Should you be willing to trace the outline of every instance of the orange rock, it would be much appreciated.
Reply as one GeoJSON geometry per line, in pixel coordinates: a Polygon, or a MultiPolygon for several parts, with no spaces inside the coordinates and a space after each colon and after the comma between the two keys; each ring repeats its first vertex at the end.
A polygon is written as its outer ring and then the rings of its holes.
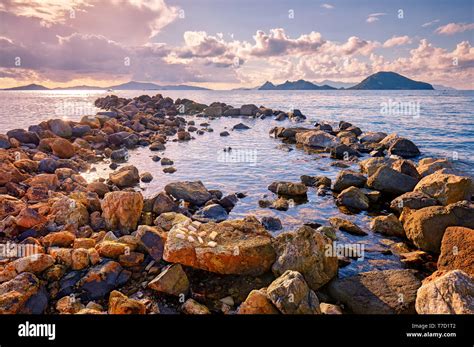
{"type": "Polygon", "coordinates": [[[107,193],[101,203],[104,219],[109,229],[134,230],[138,222],[143,206],[143,199],[142,194],[138,192],[120,191],[116,191],[107,193]]]}
{"type": "Polygon", "coordinates": [[[108,314],[146,314],[146,308],[144,304],[140,301],[128,298],[127,296],[118,291],[115,290],[110,293],[109,300],[109,307],[108,314]]]}
{"type": "Polygon", "coordinates": [[[258,290],[252,290],[249,294],[246,299],[239,308],[238,313],[241,314],[279,314],[278,310],[273,304],[266,293],[266,289],[264,288],[258,290]]]}
{"type": "Polygon", "coordinates": [[[70,247],[74,241],[75,237],[76,236],[72,233],[68,231],[61,231],[57,232],[51,233],[42,238],[42,244],[47,247],[55,246],[62,247],[70,247]]]}
{"type": "Polygon", "coordinates": [[[21,210],[19,214],[16,218],[16,222],[17,226],[19,226],[23,228],[32,228],[40,224],[46,223],[46,218],[38,213],[36,210],[29,208],[25,208],[21,210]]]}
{"type": "Polygon", "coordinates": [[[62,159],[68,159],[74,156],[75,152],[74,145],[73,147],[72,143],[65,139],[61,138],[56,138],[51,144],[51,148],[53,152],[53,154],[57,156],[62,159]]]}

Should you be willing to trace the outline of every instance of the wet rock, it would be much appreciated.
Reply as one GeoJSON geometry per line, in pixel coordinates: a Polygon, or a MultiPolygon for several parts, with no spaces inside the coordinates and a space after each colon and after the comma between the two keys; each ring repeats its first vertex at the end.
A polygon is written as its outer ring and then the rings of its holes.
{"type": "Polygon", "coordinates": [[[166,173],[171,174],[177,171],[177,169],[173,167],[167,167],[163,169],[163,172],[166,173]]]}
{"type": "Polygon", "coordinates": [[[167,267],[154,279],[148,284],[148,287],[156,291],[170,295],[178,296],[182,295],[186,295],[189,289],[189,281],[187,276],[180,264],[174,264],[167,267]]]}
{"type": "Polygon", "coordinates": [[[139,241],[141,245],[147,252],[155,261],[159,261],[162,259],[164,247],[164,241],[162,235],[157,228],[151,227],[150,226],[140,225],[137,230],[135,237],[139,241]]]}
{"type": "Polygon", "coordinates": [[[366,132],[368,133],[363,133],[359,138],[360,143],[377,143],[383,140],[387,135],[386,133],[380,132],[366,132]]]}
{"type": "Polygon", "coordinates": [[[168,165],[173,165],[174,163],[175,162],[168,158],[162,158],[161,161],[161,165],[165,166],[168,165]]]}
{"type": "Polygon", "coordinates": [[[287,211],[289,208],[289,201],[286,199],[282,197],[278,198],[278,199],[271,203],[269,207],[272,209],[274,209],[280,211],[287,211]]]}
{"type": "Polygon", "coordinates": [[[319,301],[315,293],[309,288],[301,274],[295,271],[288,270],[281,276],[271,283],[267,289],[268,296],[272,302],[282,314],[320,314],[319,301]]]}
{"type": "Polygon", "coordinates": [[[267,294],[266,289],[267,288],[263,288],[259,290],[252,290],[249,294],[245,300],[240,306],[238,310],[238,314],[279,314],[278,310],[273,304],[267,294]]]}
{"type": "Polygon", "coordinates": [[[173,200],[166,194],[166,193],[162,192],[153,197],[153,199],[152,212],[159,216],[163,213],[167,212],[171,212],[175,210],[177,206],[173,200]]]}
{"type": "Polygon", "coordinates": [[[413,242],[417,247],[423,250],[436,253],[440,252],[441,241],[447,227],[452,226],[463,226],[469,228],[474,228],[474,206],[466,202],[459,202],[445,206],[431,206],[416,210],[409,214],[403,225],[407,238],[413,242]]]}
{"type": "Polygon", "coordinates": [[[61,119],[50,119],[52,120],[48,120],[48,125],[51,131],[56,135],[60,137],[66,138],[70,138],[72,135],[72,129],[68,122],[65,121],[61,119]]]}
{"type": "Polygon", "coordinates": [[[115,290],[110,293],[109,299],[109,303],[108,314],[146,314],[146,308],[144,304],[140,301],[128,298],[127,296],[118,291],[115,290]]]}
{"type": "Polygon", "coordinates": [[[225,137],[230,135],[231,134],[227,131],[222,131],[222,133],[221,131],[219,135],[222,137],[225,137]]]}
{"type": "Polygon", "coordinates": [[[279,195],[294,196],[302,196],[306,195],[307,191],[307,187],[302,183],[298,183],[286,182],[281,181],[279,182],[274,182],[268,186],[268,189],[274,193],[279,195]]]}
{"type": "Polygon", "coordinates": [[[207,307],[190,298],[182,305],[181,309],[185,314],[196,315],[206,315],[211,313],[207,307]]]}
{"type": "Polygon", "coordinates": [[[355,314],[415,314],[415,306],[416,292],[421,285],[420,279],[418,279],[414,270],[386,270],[384,271],[373,271],[361,273],[351,277],[347,277],[343,279],[337,279],[329,283],[328,287],[328,291],[331,297],[342,303],[355,314]]]}
{"type": "Polygon", "coordinates": [[[407,175],[413,177],[418,180],[421,178],[417,170],[415,165],[412,161],[404,159],[399,159],[392,163],[391,167],[395,170],[402,173],[407,175]]]}
{"type": "Polygon", "coordinates": [[[15,139],[21,143],[27,144],[30,143],[37,145],[39,144],[40,140],[37,134],[33,132],[27,131],[23,129],[15,129],[7,132],[7,136],[11,139],[11,138],[15,139]]]}
{"type": "Polygon", "coordinates": [[[205,116],[212,117],[219,117],[223,115],[223,112],[224,110],[222,106],[215,105],[217,106],[212,106],[208,107],[203,110],[205,116]]]}
{"type": "Polygon", "coordinates": [[[432,275],[433,278],[425,280],[423,284],[418,290],[416,301],[416,312],[419,314],[474,314],[474,283],[471,277],[461,270],[451,270],[453,271],[443,272],[436,276],[432,275]]]}
{"type": "Polygon", "coordinates": [[[256,114],[258,110],[257,106],[256,106],[253,104],[245,104],[247,105],[242,105],[240,109],[240,114],[244,116],[251,116],[256,115],[256,114]]]}
{"type": "Polygon", "coordinates": [[[232,128],[232,130],[245,130],[250,129],[250,127],[242,123],[239,123],[235,125],[232,128]]]}
{"type": "Polygon", "coordinates": [[[384,193],[400,195],[407,192],[412,191],[418,182],[418,180],[410,176],[401,173],[387,166],[383,166],[378,168],[376,172],[368,178],[367,182],[367,186],[376,190],[380,191],[384,193]]]}
{"type": "Polygon", "coordinates": [[[448,227],[445,231],[441,244],[440,254],[437,265],[439,270],[461,270],[468,274],[469,276],[474,277],[474,260],[472,256],[474,253],[474,230],[469,228],[461,227],[448,227]]]}
{"type": "Polygon", "coordinates": [[[123,162],[128,160],[129,156],[128,150],[125,148],[120,148],[120,149],[112,151],[110,155],[110,158],[114,161],[123,162]]]}
{"type": "Polygon", "coordinates": [[[328,219],[330,223],[333,227],[342,231],[345,231],[353,235],[364,236],[368,234],[351,221],[342,218],[336,217],[332,217],[328,219]]]}
{"type": "Polygon", "coordinates": [[[339,144],[332,148],[331,149],[330,154],[331,158],[338,159],[349,160],[351,157],[356,156],[360,156],[360,153],[355,149],[345,144],[339,144]]]}
{"type": "Polygon", "coordinates": [[[417,146],[411,141],[407,139],[403,138],[399,138],[395,140],[394,140],[392,144],[388,147],[388,151],[389,155],[396,155],[405,158],[411,158],[420,155],[420,152],[417,146]]]}
{"type": "Polygon", "coordinates": [[[355,187],[349,187],[342,191],[337,197],[336,202],[340,205],[342,205],[352,209],[359,210],[367,210],[369,207],[369,200],[367,196],[359,189],[355,187]]]}
{"type": "Polygon", "coordinates": [[[145,172],[141,174],[140,179],[142,182],[147,183],[151,182],[153,179],[153,177],[151,173],[149,172],[145,172]]]}
{"type": "Polygon", "coordinates": [[[228,217],[227,211],[220,205],[218,204],[209,204],[211,205],[206,205],[203,209],[199,211],[196,214],[197,217],[216,221],[217,222],[223,221],[227,219],[228,217]]]}
{"type": "Polygon", "coordinates": [[[437,200],[441,205],[446,205],[463,200],[470,200],[472,196],[472,178],[459,176],[451,174],[444,174],[437,172],[436,173],[426,176],[415,186],[414,191],[419,191],[437,200]]]}
{"type": "Polygon", "coordinates": [[[151,144],[149,148],[152,151],[164,151],[166,148],[164,144],[158,141],[156,141],[151,144]]]}
{"type": "Polygon", "coordinates": [[[419,191],[414,191],[412,192],[408,192],[399,196],[391,201],[390,208],[400,213],[405,207],[411,209],[416,209],[414,210],[420,209],[425,207],[438,205],[438,201],[419,191]]]}
{"type": "Polygon", "coordinates": [[[303,184],[307,186],[314,186],[319,187],[321,186],[326,187],[330,187],[331,185],[331,180],[328,178],[324,176],[314,176],[302,175],[300,178],[303,184]]]}
{"type": "Polygon", "coordinates": [[[77,285],[79,289],[84,291],[84,297],[89,300],[94,300],[102,298],[114,289],[123,284],[129,279],[130,273],[122,269],[121,265],[114,261],[105,261],[89,269],[89,270],[84,277],[80,279],[77,285]]]}
{"type": "Polygon", "coordinates": [[[370,229],[374,232],[380,233],[384,235],[390,236],[405,237],[405,232],[401,223],[398,219],[394,214],[390,214],[386,216],[378,216],[372,219],[370,223],[370,229]]]}
{"type": "Polygon", "coordinates": [[[165,189],[166,193],[178,200],[183,200],[197,206],[200,206],[206,203],[212,197],[201,181],[184,181],[182,182],[175,182],[167,184],[164,189],[165,189]]]}
{"type": "Polygon", "coordinates": [[[240,114],[240,108],[229,108],[223,112],[223,116],[229,117],[233,117],[241,115],[240,114]]]}
{"type": "Polygon", "coordinates": [[[191,140],[191,134],[189,132],[185,131],[178,131],[177,133],[177,137],[179,141],[187,141],[191,140]]]}
{"type": "Polygon", "coordinates": [[[298,132],[295,137],[297,142],[310,147],[323,148],[330,148],[334,147],[339,144],[340,140],[338,138],[323,131],[317,130],[312,131],[298,132]]]}
{"type": "Polygon", "coordinates": [[[238,202],[238,198],[236,194],[230,194],[220,199],[218,203],[223,207],[224,207],[227,212],[230,212],[235,206],[238,202]]]}
{"type": "Polygon", "coordinates": [[[280,230],[283,228],[282,225],[282,224],[279,218],[268,216],[264,216],[266,217],[262,217],[261,222],[262,224],[267,230],[272,231],[280,230]]]}
{"type": "Polygon", "coordinates": [[[115,191],[107,193],[101,203],[101,207],[103,212],[102,217],[103,215],[108,228],[113,229],[117,229],[129,231],[135,228],[139,219],[143,206],[143,198],[140,192],[115,191]]]}
{"type": "Polygon", "coordinates": [[[379,157],[375,157],[373,158],[368,158],[360,162],[359,165],[362,173],[366,174],[370,177],[371,176],[381,167],[385,165],[389,165],[390,166],[395,160],[391,158],[379,157]]]}
{"type": "Polygon", "coordinates": [[[185,226],[175,227],[170,230],[167,238],[163,257],[165,261],[178,263],[212,272],[223,274],[241,274],[256,275],[264,273],[269,270],[275,259],[275,253],[271,243],[271,237],[255,217],[247,217],[242,220],[235,220],[218,223],[213,222],[200,225],[195,232],[185,226]]]}
{"type": "Polygon", "coordinates": [[[123,167],[112,173],[110,173],[109,178],[111,182],[121,188],[135,186],[139,181],[139,173],[136,167],[132,165],[128,165],[123,167]]]}
{"type": "Polygon", "coordinates": [[[289,270],[297,271],[303,275],[307,283],[313,290],[317,290],[337,275],[338,266],[337,257],[327,256],[326,251],[328,247],[332,247],[332,240],[323,234],[307,226],[303,226],[294,232],[289,232],[278,235],[274,240],[273,244],[277,255],[276,260],[271,269],[277,277],[289,270]]]}
{"type": "MultiPolygon", "coordinates": [[[[28,302],[32,299],[34,300],[40,290],[40,282],[36,276],[31,273],[25,272],[20,274],[8,281],[0,284],[0,314],[9,314],[28,313],[27,306],[28,302]]],[[[34,312],[38,314],[43,312],[34,312]]]]}

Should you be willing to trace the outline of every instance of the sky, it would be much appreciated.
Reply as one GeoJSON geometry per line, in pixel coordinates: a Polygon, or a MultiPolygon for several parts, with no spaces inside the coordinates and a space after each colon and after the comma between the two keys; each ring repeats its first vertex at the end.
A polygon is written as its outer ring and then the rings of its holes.
{"type": "Polygon", "coordinates": [[[474,37],[474,0],[468,0],[322,0],[60,0],[0,0],[0,88],[36,83],[49,87],[65,87],[77,85],[108,86],[133,80],[163,84],[185,84],[220,89],[258,86],[269,80],[276,83],[301,79],[317,82],[328,80],[355,83],[377,71],[393,71],[414,79],[461,89],[474,89],[474,49],[471,45],[474,37]]]}

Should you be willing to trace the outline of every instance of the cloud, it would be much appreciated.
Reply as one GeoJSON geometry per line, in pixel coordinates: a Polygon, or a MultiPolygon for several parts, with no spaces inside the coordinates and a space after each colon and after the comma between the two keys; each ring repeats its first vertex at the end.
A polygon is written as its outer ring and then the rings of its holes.
{"type": "Polygon", "coordinates": [[[373,14],[369,14],[367,19],[366,20],[367,23],[375,23],[373,22],[379,21],[379,17],[384,16],[387,14],[385,13],[371,13],[373,14]]]}
{"type": "Polygon", "coordinates": [[[389,48],[402,45],[410,44],[412,41],[409,36],[405,35],[406,36],[394,36],[391,38],[385,41],[383,45],[384,48],[389,48]]]}
{"type": "Polygon", "coordinates": [[[325,3],[321,5],[322,8],[329,9],[333,9],[336,7],[331,4],[325,3]]]}
{"type": "Polygon", "coordinates": [[[439,22],[440,20],[438,19],[436,19],[425,23],[420,26],[424,27],[428,27],[433,25],[439,22]]]}
{"type": "Polygon", "coordinates": [[[452,35],[457,33],[461,33],[467,31],[474,30],[474,23],[449,23],[449,24],[442,26],[438,27],[434,32],[440,35],[452,35]]]}

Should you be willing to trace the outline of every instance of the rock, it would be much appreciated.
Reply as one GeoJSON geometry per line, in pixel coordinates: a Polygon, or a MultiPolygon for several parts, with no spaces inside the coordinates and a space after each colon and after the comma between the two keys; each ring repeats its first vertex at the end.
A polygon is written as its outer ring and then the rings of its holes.
{"type": "Polygon", "coordinates": [[[359,189],[355,187],[349,187],[342,191],[337,197],[336,202],[341,205],[357,210],[367,210],[369,207],[369,200],[367,196],[359,189]]]}
{"type": "MultiPolygon", "coordinates": [[[[8,281],[0,284],[0,314],[7,314],[30,313],[28,307],[28,303],[37,298],[37,295],[40,290],[40,282],[36,276],[31,273],[25,272],[20,274],[8,281]]],[[[38,314],[43,312],[34,312],[38,314]]]]}
{"type": "Polygon", "coordinates": [[[343,314],[342,309],[341,310],[340,306],[326,303],[320,303],[320,309],[322,314],[327,314],[336,315],[343,314]]]}
{"type": "Polygon", "coordinates": [[[300,178],[303,184],[307,186],[311,186],[322,187],[320,186],[326,187],[330,187],[331,185],[331,180],[328,178],[324,176],[314,176],[302,175],[300,178]]]}
{"type": "Polygon", "coordinates": [[[68,231],[58,231],[60,232],[49,233],[48,235],[44,236],[42,240],[41,239],[42,244],[46,247],[58,246],[59,247],[70,247],[73,243],[75,239],[75,235],[72,232],[68,231]]]}
{"type": "Polygon", "coordinates": [[[189,281],[187,276],[180,264],[174,264],[167,267],[154,279],[148,284],[148,287],[156,291],[171,295],[178,296],[186,295],[189,289],[189,281]]]}
{"type": "Polygon", "coordinates": [[[23,228],[28,229],[41,225],[46,223],[47,219],[43,216],[39,214],[36,210],[29,208],[23,208],[15,219],[16,225],[23,228]]]}
{"type": "Polygon", "coordinates": [[[248,295],[244,302],[240,306],[238,310],[238,314],[279,314],[278,310],[273,304],[267,295],[266,288],[263,288],[259,290],[252,290],[248,295]]]}
{"type": "Polygon", "coordinates": [[[461,226],[469,228],[474,228],[474,205],[466,202],[459,202],[445,206],[431,206],[416,210],[409,214],[403,225],[407,238],[413,242],[417,247],[423,250],[436,253],[440,252],[441,241],[447,227],[452,226],[461,226]]]}
{"type": "Polygon", "coordinates": [[[270,208],[273,209],[281,211],[287,211],[289,208],[289,204],[288,200],[282,197],[280,197],[272,203],[271,202],[270,208]]]}
{"type": "Polygon", "coordinates": [[[275,259],[275,252],[271,243],[271,237],[255,217],[247,217],[242,220],[235,220],[216,223],[212,222],[199,225],[196,231],[190,230],[183,225],[177,225],[170,230],[165,245],[163,259],[169,262],[178,263],[212,272],[223,274],[257,275],[264,273],[269,270],[275,259]],[[199,239],[202,238],[202,244],[199,239]]]}
{"type": "Polygon", "coordinates": [[[283,229],[282,224],[279,218],[268,216],[264,216],[266,217],[262,217],[261,222],[264,227],[268,230],[273,231],[279,230],[283,229]]]}
{"type": "Polygon", "coordinates": [[[400,213],[405,207],[411,209],[420,209],[425,207],[438,205],[438,201],[434,199],[423,193],[419,191],[415,191],[411,192],[408,192],[399,196],[391,201],[390,208],[400,213]]]}
{"type": "Polygon", "coordinates": [[[191,140],[191,136],[189,132],[185,131],[178,131],[177,133],[177,137],[179,141],[187,141],[191,140]]]}
{"type": "Polygon", "coordinates": [[[342,303],[355,314],[415,314],[415,306],[416,292],[421,285],[420,279],[418,279],[414,270],[385,270],[383,271],[373,271],[360,273],[354,276],[334,280],[328,284],[328,291],[331,297],[342,303]]]}
{"type": "Polygon", "coordinates": [[[127,296],[118,291],[115,290],[110,293],[109,300],[109,305],[108,314],[146,314],[146,308],[144,304],[140,301],[128,298],[127,296]]]}
{"type": "Polygon", "coordinates": [[[164,144],[158,141],[154,142],[148,148],[152,151],[164,151],[166,148],[164,144]]]}
{"type": "Polygon", "coordinates": [[[461,227],[448,227],[445,231],[441,244],[440,254],[438,260],[438,270],[461,270],[470,276],[474,278],[474,260],[472,256],[474,253],[474,230],[469,228],[461,227]]]}
{"type": "Polygon", "coordinates": [[[398,219],[394,214],[390,214],[386,216],[378,216],[372,219],[370,223],[370,229],[374,232],[380,233],[384,235],[390,236],[405,237],[405,232],[402,225],[398,219]]]}
{"type": "Polygon", "coordinates": [[[82,203],[75,200],[71,198],[65,196],[56,200],[52,205],[50,212],[50,216],[55,216],[54,219],[55,222],[60,225],[67,225],[69,224],[76,225],[79,227],[87,224],[89,220],[89,214],[87,209],[82,203]]]}
{"type": "Polygon", "coordinates": [[[295,134],[296,142],[310,147],[323,148],[330,148],[334,147],[339,144],[340,140],[336,137],[325,132],[320,130],[309,130],[311,131],[299,132],[295,134]]]}
{"type": "Polygon", "coordinates": [[[389,155],[396,155],[405,158],[411,158],[420,155],[420,152],[417,146],[411,141],[407,139],[403,138],[399,138],[395,140],[394,140],[392,144],[388,147],[388,151],[389,155]]]}
{"type": "Polygon", "coordinates": [[[240,114],[240,108],[231,108],[229,109],[228,109],[223,112],[223,116],[229,117],[233,117],[241,115],[240,114]]]}
{"type": "Polygon", "coordinates": [[[363,133],[359,138],[360,143],[377,143],[383,140],[387,135],[386,133],[380,132],[366,132],[368,133],[363,133]]]}
{"type": "Polygon", "coordinates": [[[345,144],[339,144],[330,149],[330,157],[334,159],[338,159],[347,160],[354,156],[360,156],[360,153],[355,149],[345,144]]]}
{"type": "Polygon", "coordinates": [[[110,155],[111,160],[119,162],[124,162],[128,160],[129,156],[129,154],[127,148],[120,148],[120,149],[112,151],[110,155]]]}
{"type": "Polygon", "coordinates": [[[97,195],[101,198],[103,198],[107,192],[108,193],[110,191],[108,186],[105,183],[101,182],[92,182],[87,185],[87,189],[88,191],[97,193],[97,195]]]}
{"type": "Polygon", "coordinates": [[[468,177],[457,176],[452,174],[444,174],[437,172],[436,173],[426,176],[415,186],[414,191],[419,191],[437,200],[441,205],[446,205],[463,200],[470,200],[472,196],[472,180],[468,177]]]}
{"type": "Polygon", "coordinates": [[[141,174],[140,179],[142,182],[147,183],[151,182],[153,179],[153,178],[152,174],[148,172],[145,172],[141,174]]]}
{"type": "Polygon", "coordinates": [[[447,159],[441,158],[443,159],[435,158],[422,158],[418,163],[417,170],[421,177],[424,177],[432,174],[439,170],[444,169],[452,169],[452,163],[447,159]]]}
{"type": "Polygon", "coordinates": [[[367,179],[363,174],[355,172],[351,170],[341,170],[338,174],[334,183],[333,190],[339,192],[348,188],[352,186],[361,188],[365,186],[367,179]]]}
{"type": "Polygon", "coordinates": [[[185,181],[181,182],[175,182],[167,184],[165,188],[166,193],[178,200],[183,200],[197,206],[200,206],[206,203],[212,197],[201,181],[185,181]]]}
{"type": "Polygon", "coordinates": [[[116,191],[114,192],[110,192],[105,195],[103,200],[101,201],[102,215],[109,229],[117,229],[129,231],[130,230],[134,230],[140,217],[143,206],[143,198],[140,192],[116,191]]]}
{"type": "Polygon", "coordinates": [[[59,185],[59,181],[57,175],[53,174],[39,174],[28,179],[23,183],[25,183],[31,187],[37,187],[42,186],[46,187],[50,190],[55,190],[57,189],[59,185]]]}
{"type": "Polygon", "coordinates": [[[418,182],[415,178],[401,173],[387,166],[383,166],[378,168],[376,172],[368,178],[367,182],[367,186],[376,190],[380,191],[384,193],[400,195],[407,192],[412,191],[418,182]]]}
{"type": "Polygon", "coordinates": [[[355,235],[364,236],[368,234],[351,221],[337,217],[330,217],[329,220],[330,224],[335,228],[349,233],[355,235]]]}
{"type": "Polygon", "coordinates": [[[191,222],[190,218],[182,214],[174,212],[167,212],[169,213],[164,213],[155,219],[154,224],[160,228],[166,231],[172,230],[171,229],[171,228],[178,224],[183,224],[187,225],[191,222]]]}
{"type": "Polygon", "coordinates": [[[89,269],[85,276],[78,281],[77,285],[79,289],[84,291],[84,297],[89,300],[101,299],[114,289],[123,284],[127,281],[130,275],[129,273],[122,269],[121,265],[114,261],[104,261],[97,265],[89,269]]]}
{"type": "Polygon", "coordinates": [[[90,126],[88,125],[74,125],[76,126],[72,127],[72,136],[78,138],[79,138],[87,134],[92,130],[90,126]]]}
{"type": "Polygon", "coordinates": [[[38,274],[42,272],[46,269],[54,264],[54,258],[50,255],[39,253],[40,254],[35,254],[23,257],[16,260],[12,262],[13,267],[18,274],[25,272],[30,272],[36,274],[38,274]]]}
{"type": "Polygon", "coordinates": [[[152,199],[154,200],[152,210],[152,212],[159,216],[163,213],[167,212],[171,212],[175,210],[177,206],[173,200],[172,200],[166,193],[162,192],[158,194],[152,199]]]}
{"type": "Polygon", "coordinates": [[[319,301],[315,293],[309,288],[302,275],[296,271],[288,270],[270,284],[267,290],[268,297],[281,313],[286,314],[320,314],[319,301]]]}
{"type": "Polygon", "coordinates": [[[3,134],[0,134],[0,149],[9,149],[11,146],[8,136],[3,134]]]}
{"type": "Polygon", "coordinates": [[[337,257],[327,256],[326,252],[328,248],[332,247],[332,240],[323,234],[307,226],[304,226],[293,232],[282,233],[275,238],[273,244],[277,257],[275,262],[272,267],[272,270],[277,277],[289,270],[297,271],[303,275],[307,283],[313,290],[317,290],[337,275],[338,266],[337,257]]]}
{"type": "Polygon", "coordinates": [[[208,107],[203,110],[205,116],[212,117],[219,117],[223,115],[223,112],[224,110],[222,106],[219,106],[215,105],[217,106],[212,106],[208,107]]]}
{"type": "Polygon", "coordinates": [[[418,180],[420,179],[420,176],[417,170],[415,165],[412,161],[404,159],[399,159],[392,163],[391,167],[395,170],[399,172],[407,175],[413,177],[418,180]]]}
{"type": "Polygon", "coordinates": [[[67,140],[62,138],[58,138],[51,142],[51,148],[53,152],[53,154],[62,159],[68,159],[74,156],[75,152],[74,146],[67,140]]]}
{"type": "Polygon", "coordinates": [[[56,310],[61,314],[75,314],[80,311],[80,310],[85,308],[83,304],[81,302],[79,298],[76,299],[75,297],[71,296],[64,296],[57,301],[56,306],[56,310]]]}
{"type": "Polygon", "coordinates": [[[257,106],[256,106],[253,104],[244,104],[246,105],[242,105],[240,109],[240,114],[244,116],[251,116],[256,115],[256,114],[258,110],[257,106]]]}
{"type": "Polygon", "coordinates": [[[171,174],[177,171],[177,169],[173,167],[167,167],[162,170],[164,171],[162,172],[171,174]]]}
{"type": "Polygon", "coordinates": [[[150,256],[156,261],[160,261],[162,259],[164,247],[164,241],[158,229],[156,228],[144,225],[140,225],[137,230],[135,237],[145,249],[150,256]]]}
{"type": "Polygon", "coordinates": [[[11,138],[15,139],[21,143],[26,144],[31,143],[37,145],[39,144],[40,140],[37,134],[33,132],[27,131],[23,129],[15,129],[7,132],[7,136],[11,139],[11,138]]]}
{"type": "Polygon", "coordinates": [[[250,129],[250,127],[242,123],[239,123],[235,125],[232,128],[232,130],[245,130],[250,129]]]}
{"type": "Polygon", "coordinates": [[[298,183],[286,182],[280,181],[282,182],[274,182],[268,186],[268,189],[274,193],[279,195],[294,196],[302,196],[306,195],[307,191],[307,187],[302,183],[298,183]]]}
{"type": "Polygon", "coordinates": [[[89,265],[89,253],[87,249],[81,248],[76,248],[78,249],[74,249],[71,253],[71,259],[72,261],[71,266],[72,270],[82,270],[88,267],[89,265]]]}
{"type": "Polygon", "coordinates": [[[222,137],[225,137],[230,135],[231,134],[227,131],[222,131],[222,133],[221,131],[219,135],[222,137]]]}
{"type": "Polygon", "coordinates": [[[418,290],[416,300],[416,312],[419,314],[474,314],[474,283],[472,278],[467,274],[460,270],[453,270],[441,274],[430,281],[425,280],[423,284],[418,290]]]}
{"type": "Polygon", "coordinates": [[[143,263],[144,259],[144,255],[143,253],[135,252],[129,252],[127,255],[127,253],[119,255],[118,259],[120,264],[125,267],[133,267],[138,266],[143,263]]]}
{"type": "Polygon", "coordinates": [[[18,215],[26,206],[25,202],[9,195],[4,194],[0,194],[0,220],[5,218],[5,217],[18,215]]]}
{"type": "Polygon", "coordinates": [[[111,182],[121,188],[134,186],[135,184],[139,183],[139,173],[136,167],[132,165],[127,165],[129,166],[125,166],[114,172],[110,173],[109,178],[111,182]]]}
{"type": "Polygon", "coordinates": [[[203,209],[196,214],[197,217],[213,220],[217,222],[219,222],[227,219],[228,215],[227,212],[221,205],[217,204],[209,204],[211,205],[206,205],[203,209]]]}
{"type": "Polygon", "coordinates": [[[50,119],[52,120],[48,120],[48,125],[51,131],[56,135],[60,137],[66,138],[70,138],[72,135],[72,129],[68,122],[65,121],[61,119],[50,119]]]}
{"type": "Polygon", "coordinates": [[[207,307],[190,298],[182,305],[181,309],[185,314],[196,315],[204,315],[211,314],[211,313],[207,307]]]}
{"type": "Polygon", "coordinates": [[[114,241],[104,240],[96,245],[95,248],[101,257],[116,259],[121,255],[126,253],[127,252],[127,248],[128,246],[126,244],[114,241]]]}

